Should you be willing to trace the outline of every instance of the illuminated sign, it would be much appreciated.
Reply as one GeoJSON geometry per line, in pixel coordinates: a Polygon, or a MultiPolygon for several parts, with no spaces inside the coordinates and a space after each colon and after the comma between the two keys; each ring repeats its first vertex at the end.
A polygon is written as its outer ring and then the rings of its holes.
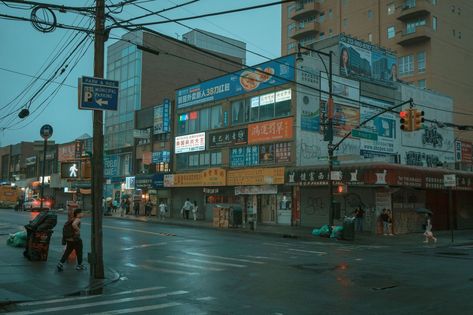
{"type": "Polygon", "coordinates": [[[176,137],[175,140],[175,152],[176,154],[183,153],[201,151],[205,150],[205,132],[200,133],[192,134],[176,137]]]}

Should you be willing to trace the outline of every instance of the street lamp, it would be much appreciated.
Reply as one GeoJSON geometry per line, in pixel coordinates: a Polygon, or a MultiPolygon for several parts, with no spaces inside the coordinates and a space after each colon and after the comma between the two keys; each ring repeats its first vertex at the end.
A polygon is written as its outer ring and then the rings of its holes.
{"type": "Polygon", "coordinates": [[[332,226],[334,222],[334,208],[333,185],[332,175],[333,165],[334,146],[333,143],[333,104],[332,81],[332,50],[328,53],[303,46],[298,43],[297,61],[301,61],[302,59],[301,49],[303,49],[317,53],[325,69],[328,74],[328,78],[329,92],[327,104],[327,110],[326,110],[328,118],[327,127],[325,131],[324,140],[326,141],[328,140],[328,174],[329,198],[329,225],[332,226]],[[327,71],[326,64],[321,55],[325,56],[329,58],[329,66],[327,71]]]}

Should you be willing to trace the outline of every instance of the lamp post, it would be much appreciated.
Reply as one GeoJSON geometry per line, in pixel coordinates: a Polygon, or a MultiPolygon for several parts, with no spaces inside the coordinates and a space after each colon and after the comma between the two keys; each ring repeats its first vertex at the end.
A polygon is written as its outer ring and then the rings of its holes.
{"type": "Polygon", "coordinates": [[[328,177],[329,199],[329,225],[332,226],[334,222],[334,211],[333,182],[332,178],[333,162],[334,149],[333,140],[333,102],[332,79],[332,50],[328,53],[303,46],[298,43],[298,50],[297,59],[300,60],[301,58],[301,49],[303,49],[317,53],[325,69],[328,74],[328,84],[329,88],[327,105],[327,109],[326,109],[328,121],[327,122],[327,126],[325,130],[324,140],[328,142],[328,177]],[[329,61],[329,65],[328,69],[321,55],[328,57],[329,61]]]}

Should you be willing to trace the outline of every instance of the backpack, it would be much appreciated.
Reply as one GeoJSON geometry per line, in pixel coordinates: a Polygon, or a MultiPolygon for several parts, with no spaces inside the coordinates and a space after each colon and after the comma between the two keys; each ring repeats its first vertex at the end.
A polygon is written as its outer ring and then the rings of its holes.
{"type": "Polygon", "coordinates": [[[65,223],[63,227],[63,239],[73,238],[74,234],[74,231],[72,226],[73,220],[70,220],[65,223]]]}

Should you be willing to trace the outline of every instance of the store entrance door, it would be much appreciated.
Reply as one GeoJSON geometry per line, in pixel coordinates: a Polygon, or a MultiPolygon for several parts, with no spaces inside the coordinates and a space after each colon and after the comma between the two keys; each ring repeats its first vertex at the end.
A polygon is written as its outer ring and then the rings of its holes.
{"type": "Polygon", "coordinates": [[[276,199],[276,195],[259,195],[260,202],[261,208],[260,206],[261,212],[261,222],[265,224],[275,224],[276,222],[276,207],[277,203],[276,199]]]}

